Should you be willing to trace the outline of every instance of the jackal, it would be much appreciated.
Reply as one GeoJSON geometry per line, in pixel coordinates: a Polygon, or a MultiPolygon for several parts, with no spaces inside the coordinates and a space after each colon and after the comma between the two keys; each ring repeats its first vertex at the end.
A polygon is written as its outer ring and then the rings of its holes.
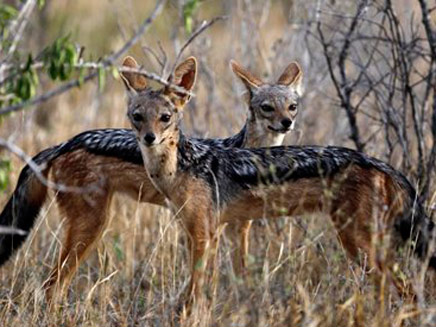
{"type": "MultiPolygon", "coordinates": [[[[45,285],[50,296],[56,282],[64,287],[68,285],[78,266],[101,237],[108,219],[108,209],[114,193],[123,193],[136,200],[165,206],[165,197],[153,187],[144,169],[140,150],[134,134],[130,129],[103,129],[84,132],[57,146],[44,150],[33,158],[36,163],[45,166],[43,173],[47,177],[51,171],[51,178],[55,183],[77,187],[96,186],[95,190],[81,194],[65,192],[58,192],[56,198],[59,209],[66,219],[65,239],[61,251],[59,265],[55,267],[45,285]]],[[[289,132],[296,118],[299,96],[298,89],[302,76],[298,64],[290,63],[276,83],[266,84],[236,63],[232,61],[232,68],[245,85],[251,82],[250,90],[248,119],[240,132],[233,136],[225,139],[197,139],[198,143],[218,147],[268,146],[281,143],[285,134],[289,132]]],[[[0,216],[0,225],[14,226],[27,231],[31,229],[46,199],[47,187],[37,179],[33,171],[27,165],[21,172],[15,191],[0,216]]],[[[18,235],[0,235],[0,265],[4,263],[24,241],[26,237],[18,235]]],[[[241,232],[240,258],[246,257],[249,222],[235,228],[241,232]]],[[[142,77],[137,77],[136,84],[142,83],[142,77]]],[[[131,65],[136,66],[132,58],[131,65]]],[[[180,66],[175,73],[180,71],[180,66]]]]}
{"type": "MultiPolygon", "coordinates": [[[[351,149],[332,146],[295,146],[247,149],[218,147],[185,136],[179,127],[184,105],[190,99],[168,88],[153,90],[147,87],[146,83],[137,84],[132,76],[124,75],[128,96],[128,116],[139,143],[147,173],[151,181],[170,201],[179,214],[191,241],[191,280],[188,300],[192,300],[201,294],[201,285],[207,261],[207,253],[214,253],[216,231],[219,224],[240,222],[250,218],[269,218],[315,212],[323,212],[328,214],[337,230],[338,237],[349,255],[354,259],[361,252],[367,255],[372,266],[394,278],[389,272],[394,246],[413,238],[415,242],[414,249],[420,258],[426,257],[435,224],[425,215],[423,207],[413,187],[405,176],[386,163],[351,149]],[[384,258],[378,253],[380,244],[387,245],[388,253],[384,258]]],[[[175,78],[179,85],[190,91],[195,83],[196,62],[193,57],[184,62],[175,78]]],[[[431,254],[430,265],[436,268],[436,257],[431,254]]],[[[131,58],[126,58],[125,64],[129,64],[131,58]]]]}

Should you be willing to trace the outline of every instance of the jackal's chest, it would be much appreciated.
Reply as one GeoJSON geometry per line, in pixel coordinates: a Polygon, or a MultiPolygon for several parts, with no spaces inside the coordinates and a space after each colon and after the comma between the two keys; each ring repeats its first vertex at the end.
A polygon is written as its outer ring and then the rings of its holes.
{"type": "Polygon", "coordinates": [[[156,188],[160,191],[166,195],[171,188],[177,173],[177,156],[173,153],[169,151],[164,147],[148,148],[143,145],[140,145],[141,151],[143,158],[145,168],[151,181],[156,188]]]}

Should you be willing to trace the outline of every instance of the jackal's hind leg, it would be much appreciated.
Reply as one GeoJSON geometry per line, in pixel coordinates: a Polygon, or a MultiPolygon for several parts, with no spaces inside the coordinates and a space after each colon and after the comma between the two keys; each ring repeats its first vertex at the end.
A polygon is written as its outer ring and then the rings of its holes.
{"type": "Polygon", "coordinates": [[[249,250],[249,234],[252,222],[251,220],[247,221],[242,222],[239,228],[240,240],[240,251],[241,263],[242,273],[246,273],[245,272],[247,268],[247,263],[246,261],[248,256],[249,250]]]}
{"type": "Polygon", "coordinates": [[[391,285],[395,286],[399,296],[410,303],[416,301],[416,295],[410,282],[404,280],[397,275],[394,270],[395,254],[395,247],[393,247],[390,238],[389,228],[382,224],[391,218],[385,218],[382,214],[391,214],[391,211],[383,212],[379,207],[375,207],[373,202],[360,200],[357,204],[351,202],[342,204],[341,210],[336,210],[330,214],[337,230],[339,239],[342,245],[350,258],[356,260],[362,255],[366,255],[368,264],[367,269],[373,272],[374,279],[380,295],[380,299],[384,299],[385,292],[391,285]],[[368,217],[368,213],[377,212],[377,217],[368,217]],[[374,226],[374,221],[378,221],[380,226],[374,226]]]}
{"type": "Polygon", "coordinates": [[[236,275],[245,275],[247,266],[246,260],[248,255],[249,243],[249,233],[251,226],[252,221],[235,221],[228,225],[226,228],[227,235],[230,237],[231,242],[233,246],[232,253],[232,258],[233,268],[236,275]]]}
{"type": "Polygon", "coordinates": [[[62,294],[64,290],[69,284],[82,260],[86,258],[100,238],[107,223],[107,216],[111,195],[107,190],[100,190],[99,194],[92,194],[92,198],[79,194],[77,195],[59,196],[59,207],[65,213],[66,219],[66,227],[65,239],[57,265],[53,269],[48,280],[44,283],[47,299],[50,303],[56,292],[62,294]]]}

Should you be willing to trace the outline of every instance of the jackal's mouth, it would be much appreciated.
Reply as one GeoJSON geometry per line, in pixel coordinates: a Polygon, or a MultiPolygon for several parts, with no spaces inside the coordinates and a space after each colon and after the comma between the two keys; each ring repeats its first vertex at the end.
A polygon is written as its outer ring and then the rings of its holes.
{"type": "Polygon", "coordinates": [[[291,129],[290,127],[276,128],[272,127],[274,126],[268,125],[268,129],[273,131],[277,133],[281,133],[284,134],[290,131],[291,129]]]}

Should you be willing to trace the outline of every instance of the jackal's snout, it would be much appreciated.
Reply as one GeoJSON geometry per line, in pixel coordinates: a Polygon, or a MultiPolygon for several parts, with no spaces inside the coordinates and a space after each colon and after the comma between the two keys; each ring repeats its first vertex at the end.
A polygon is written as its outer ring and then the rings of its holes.
{"type": "Polygon", "coordinates": [[[156,135],[154,133],[148,132],[144,135],[143,140],[144,144],[148,146],[154,145],[153,144],[156,139],[156,135]]]}
{"type": "Polygon", "coordinates": [[[285,117],[275,122],[274,121],[275,119],[271,118],[269,123],[267,127],[268,127],[268,129],[276,133],[283,134],[285,134],[289,132],[294,128],[296,117],[285,117]]]}
{"type": "Polygon", "coordinates": [[[293,121],[292,120],[288,118],[283,118],[285,119],[282,119],[281,123],[283,127],[285,130],[289,130],[291,127],[293,123],[293,121]]]}

